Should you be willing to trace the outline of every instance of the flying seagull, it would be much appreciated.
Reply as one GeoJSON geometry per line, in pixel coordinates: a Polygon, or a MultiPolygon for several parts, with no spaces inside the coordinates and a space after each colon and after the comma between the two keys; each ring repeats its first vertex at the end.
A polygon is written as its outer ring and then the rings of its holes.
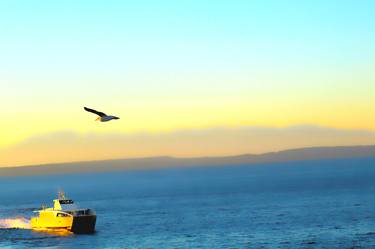
{"type": "Polygon", "coordinates": [[[88,111],[89,112],[93,113],[99,116],[96,120],[97,121],[105,122],[115,119],[119,119],[119,117],[114,116],[105,114],[105,113],[97,111],[96,110],[85,107],[84,106],[84,110],[88,111]]]}

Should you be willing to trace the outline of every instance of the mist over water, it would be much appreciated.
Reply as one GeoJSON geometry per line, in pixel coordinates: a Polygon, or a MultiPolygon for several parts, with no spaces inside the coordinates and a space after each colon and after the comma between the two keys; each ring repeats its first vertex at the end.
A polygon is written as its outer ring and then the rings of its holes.
{"type": "Polygon", "coordinates": [[[0,228],[0,247],[13,248],[184,248],[364,248],[375,247],[375,158],[367,158],[252,165],[191,168],[175,168],[155,170],[140,170],[106,173],[0,178],[0,228]],[[61,188],[82,207],[93,208],[97,213],[97,232],[92,235],[69,235],[24,229],[13,229],[15,220],[27,223],[35,210],[43,204],[52,205],[52,199],[56,198],[57,191],[61,188]]]}

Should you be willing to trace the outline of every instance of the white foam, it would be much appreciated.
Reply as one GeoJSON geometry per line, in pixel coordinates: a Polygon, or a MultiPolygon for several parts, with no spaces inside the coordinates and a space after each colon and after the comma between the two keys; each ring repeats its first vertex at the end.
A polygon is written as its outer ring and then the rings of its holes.
{"type": "Polygon", "coordinates": [[[17,218],[10,218],[0,219],[0,228],[5,229],[15,228],[20,229],[30,229],[31,227],[30,222],[28,219],[21,217],[17,218]]]}

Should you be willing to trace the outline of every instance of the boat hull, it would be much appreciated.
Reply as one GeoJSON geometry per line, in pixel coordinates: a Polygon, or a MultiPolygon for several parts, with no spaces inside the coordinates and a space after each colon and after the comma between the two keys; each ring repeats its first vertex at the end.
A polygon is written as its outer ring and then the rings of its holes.
{"type": "Polygon", "coordinates": [[[40,219],[40,217],[36,218],[36,217],[31,219],[31,225],[32,229],[37,230],[59,230],[64,229],[77,234],[87,234],[94,233],[95,231],[96,219],[96,215],[84,215],[80,216],[60,217],[56,217],[43,215],[40,219]]]}
{"type": "Polygon", "coordinates": [[[86,215],[82,216],[77,216],[73,217],[73,220],[72,225],[70,231],[77,234],[88,234],[93,233],[95,232],[96,216],[97,215],[86,215]]]}
{"type": "Polygon", "coordinates": [[[35,217],[31,218],[31,225],[32,229],[40,230],[47,229],[65,229],[70,230],[71,227],[73,222],[73,217],[69,216],[70,217],[56,217],[54,213],[47,212],[45,213],[41,213],[39,217],[35,217]]]}

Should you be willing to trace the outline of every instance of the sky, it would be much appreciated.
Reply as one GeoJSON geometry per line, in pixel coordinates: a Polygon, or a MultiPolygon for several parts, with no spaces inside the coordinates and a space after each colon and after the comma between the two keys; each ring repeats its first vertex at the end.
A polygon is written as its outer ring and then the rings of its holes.
{"type": "Polygon", "coordinates": [[[294,1],[290,0],[238,1],[204,1],[192,0],[170,1],[92,1],[0,0],[0,108],[1,112],[0,147],[0,166],[108,158],[126,156],[145,156],[159,154],[181,156],[223,155],[269,151],[303,145],[327,145],[326,138],[314,139],[308,129],[302,129],[307,143],[292,143],[293,135],[282,139],[270,136],[274,131],[295,129],[300,135],[300,127],[307,126],[326,131],[333,136],[346,133],[339,139],[330,141],[330,145],[372,144],[375,127],[375,75],[373,68],[375,64],[375,2],[368,0],[357,1],[337,0],[294,1]],[[261,128],[270,132],[263,137],[256,136],[259,142],[248,146],[238,137],[230,149],[216,142],[216,137],[229,139],[231,132],[253,131],[261,128]],[[120,116],[120,120],[107,123],[94,122],[95,116],[83,111],[83,105],[120,116]],[[199,151],[187,145],[191,133],[201,135],[208,145],[199,151]],[[85,147],[74,147],[78,139],[82,145],[90,141],[90,150],[79,156],[76,151],[84,151],[85,147]],[[115,137],[122,137],[121,150],[110,142],[115,137]],[[152,140],[155,149],[153,153],[141,145],[152,140]],[[127,139],[140,136],[133,148],[127,139]],[[269,145],[257,146],[264,143],[263,139],[271,139],[269,145]],[[64,157],[56,154],[65,148],[64,157]],[[68,143],[64,134],[72,134],[68,143]],[[179,143],[172,146],[171,137],[179,143]],[[104,144],[107,152],[101,155],[104,144]],[[77,148],[69,152],[66,147],[77,148]],[[34,158],[34,154],[46,155],[42,156],[34,158]],[[93,136],[102,138],[90,140],[93,136]]]}

